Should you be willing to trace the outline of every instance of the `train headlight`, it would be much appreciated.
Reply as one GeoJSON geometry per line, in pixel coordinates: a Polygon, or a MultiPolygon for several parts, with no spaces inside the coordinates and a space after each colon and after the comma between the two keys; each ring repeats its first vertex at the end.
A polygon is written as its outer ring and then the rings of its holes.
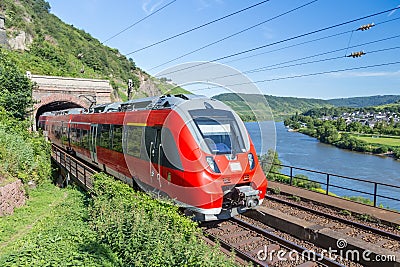
{"type": "Polygon", "coordinates": [[[220,173],[220,171],[213,157],[209,156],[208,157],[207,155],[206,160],[210,168],[216,173],[220,173]]]}
{"type": "Polygon", "coordinates": [[[253,170],[255,166],[255,162],[254,155],[251,153],[248,154],[248,158],[250,169],[251,170],[253,170]]]}

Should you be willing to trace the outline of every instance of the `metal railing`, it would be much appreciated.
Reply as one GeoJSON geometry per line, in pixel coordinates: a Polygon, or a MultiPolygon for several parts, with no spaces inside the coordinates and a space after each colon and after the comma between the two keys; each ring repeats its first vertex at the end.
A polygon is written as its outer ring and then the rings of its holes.
{"type": "Polygon", "coordinates": [[[64,150],[53,144],[52,145],[52,151],[51,155],[58,165],[65,169],[68,173],[68,175],[71,175],[73,179],[77,182],[85,189],[89,191],[93,189],[93,182],[91,178],[93,174],[98,173],[94,169],[88,166],[84,163],[70,155],[64,150]]]}
{"type": "MultiPolygon", "coordinates": [[[[333,193],[331,188],[357,193],[372,199],[373,205],[374,207],[378,207],[378,200],[388,200],[398,204],[400,208],[400,198],[394,198],[400,196],[400,186],[357,178],[302,168],[281,164],[272,164],[281,168],[280,172],[269,172],[272,174],[280,175],[288,178],[287,184],[292,186],[299,181],[316,183],[321,186],[321,188],[325,190],[325,194],[333,193]],[[319,175],[320,179],[316,180],[309,177],[310,173],[312,175],[319,175]],[[308,174],[306,178],[298,175],[300,174],[308,174]],[[366,187],[370,187],[372,190],[365,190],[366,187]],[[345,186],[351,184],[353,187],[345,186]]],[[[87,190],[91,190],[93,187],[93,183],[91,176],[97,172],[92,168],[69,154],[64,150],[53,144],[52,145],[52,158],[71,175],[73,179],[81,185],[87,190]]],[[[261,163],[263,170],[266,164],[272,165],[271,162],[261,161],[261,163]]]]}
{"type": "MultiPolygon", "coordinates": [[[[281,164],[272,164],[273,165],[283,168],[278,172],[270,172],[270,173],[284,176],[290,179],[288,183],[293,186],[295,180],[305,181],[317,183],[325,190],[325,194],[333,193],[332,188],[339,189],[343,191],[347,191],[357,193],[367,197],[368,199],[372,201],[374,207],[378,207],[378,200],[387,200],[392,201],[400,206],[400,198],[394,198],[400,196],[400,186],[357,178],[351,177],[330,173],[313,170],[281,164]],[[301,174],[310,174],[314,176],[319,175],[321,179],[312,179],[306,175],[307,178],[298,175],[301,174]],[[368,187],[372,190],[364,190],[368,187]],[[281,171],[286,169],[286,173],[281,171]],[[344,185],[352,185],[351,187],[344,185]]],[[[261,164],[264,170],[265,165],[267,164],[271,165],[272,162],[262,161],[261,164]]]]}

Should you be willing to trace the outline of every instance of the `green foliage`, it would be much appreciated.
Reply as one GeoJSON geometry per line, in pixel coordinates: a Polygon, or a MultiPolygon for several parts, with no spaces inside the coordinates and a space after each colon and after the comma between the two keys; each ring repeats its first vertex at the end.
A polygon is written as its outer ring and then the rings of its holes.
{"type": "Polygon", "coordinates": [[[0,106],[4,107],[13,116],[20,119],[24,117],[28,107],[32,104],[32,100],[31,96],[32,92],[32,85],[29,79],[25,77],[8,55],[1,47],[0,49],[0,106]]]}
{"type": "Polygon", "coordinates": [[[330,122],[327,121],[323,123],[323,125],[318,127],[316,131],[317,138],[322,142],[327,143],[333,143],[339,140],[339,134],[335,126],[330,123],[330,122]]]}
{"type": "Polygon", "coordinates": [[[355,108],[366,107],[382,105],[393,103],[400,100],[400,96],[398,95],[379,95],[375,96],[359,97],[346,98],[332,99],[326,101],[335,106],[342,107],[351,107],[355,108]]]}
{"type": "Polygon", "coordinates": [[[269,188],[269,189],[273,194],[278,195],[281,193],[281,189],[278,187],[272,187],[274,188],[269,188]]]}
{"type": "Polygon", "coordinates": [[[303,188],[310,189],[316,189],[321,188],[321,185],[319,183],[310,181],[309,182],[309,178],[305,175],[301,174],[297,174],[293,177],[292,184],[292,185],[303,188]]]}
{"type": "Polygon", "coordinates": [[[27,204],[21,208],[17,209],[13,215],[0,218],[0,266],[116,266],[122,266],[121,262],[108,246],[97,241],[96,232],[91,229],[88,223],[88,212],[85,206],[86,196],[78,190],[72,189],[60,189],[48,183],[32,191],[27,204]]]}
{"type": "MultiPolygon", "coordinates": [[[[327,195],[325,194],[328,194],[325,192],[327,191],[321,188],[312,188],[309,190],[319,193],[327,195]]],[[[333,196],[338,197],[337,195],[331,192],[328,193],[329,196],[333,196]]]]}
{"type": "MultiPolygon", "coordinates": [[[[23,52],[15,51],[11,51],[10,55],[15,61],[19,68],[25,71],[29,70],[34,74],[73,77],[109,79],[115,82],[118,87],[113,89],[126,89],[129,78],[133,81],[133,91],[139,91],[140,83],[139,76],[150,77],[138,68],[132,58],[127,58],[116,49],[105,46],[99,41],[83,30],[76,29],[73,25],[69,25],[63,22],[53,14],[49,13],[50,7],[49,3],[43,0],[26,0],[20,1],[6,0],[2,0],[0,6],[0,11],[4,11],[6,18],[6,22],[7,34],[15,36],[21,31],[25,31],[28,34],[33,37],[33,43],[23,52]]],[[[135,94],[139,97],[143,96],[143,91],[139,94],[135,94]]]]}
{"type": "Polygon", "coordinates": [[[367,222],[378,223],[380,223],[380,220],[376,218],[372,215],[368,214],[362,214],[355,216],[360,220],[367,222]]]}
{"type": "Polygon", "coordinates": [[[298,196],[293,195],[291,196],[290,196],[287,198],[296,202],[300,202],[301,200],[302,199],[298,196]]]}
{"type": "Polygon", "coordinates": [[[346,210],[342,210],[338,213],[345,216],[351,216],[352,214],[350,211],[346,210]]]}
{"type": "Polygon", "coordinates": [[[261,163],[262,168],[268,179],[272,181],[279,180],[280,172],[282,168],[280,165],[282,164],[278,157],[278,153],[274,150],[273,149],[269,149],[267,153],[263,155],[259,156],[259,160],[261,163]]]}
{"type": "Polygon", "coordinates": [[[29,124],[25,121],[22,122],[15,119],[8,115],[4,109],[0,108],[0,176],[6,179],[19,178],[25,183],[29,181],[34,181],[38,183],[48,180],[51,174],[50,146],[38,132],[29,133],[27,129],[29,124]]]}
{"type": "Polygon", "coordinates": [[[127,185],[104,174],[97,174],[94,178],[94,195],[91,206],[91,213],[93,229],[98,233],[98,242],[109,246],[117,256],[123,260],[123,266],[234,266],[233,261],[227,259],[219,254],[217,249],[212,249],[205,245],[200,237],[201,233],[194,222],[179,214],[177,207],[168,202],[160,200],[158,201],[143,193],[136,192],[127,185]]]}
{"type": "Polygon", "coordinates": [[[374,205],[373,201],[368,198],[363,197],[359,196],[344,196],[343,198],[353,201],[369,205],[373,206],[374,205]]]}

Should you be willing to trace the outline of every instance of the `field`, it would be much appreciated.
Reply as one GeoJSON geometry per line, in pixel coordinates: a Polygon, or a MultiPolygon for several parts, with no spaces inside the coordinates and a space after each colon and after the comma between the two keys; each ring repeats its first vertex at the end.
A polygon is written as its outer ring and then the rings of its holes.
{"type": "Polygon", "coordinates": [[[360,140],[362,140],[371,144],[377,144],[389,146],[399,146],[400,148],[400,138],[381,137],[371,136],[372,137],[366,136],[364,136],[352,135],[356,138],[360,140]]]}

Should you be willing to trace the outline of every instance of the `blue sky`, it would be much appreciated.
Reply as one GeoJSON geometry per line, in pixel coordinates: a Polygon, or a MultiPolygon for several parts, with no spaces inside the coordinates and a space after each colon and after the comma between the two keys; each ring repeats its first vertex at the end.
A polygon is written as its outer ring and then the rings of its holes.
{"type": "MultiPolygon", "coordinates": [[[[280,41],[382,11],[400,6],[400,0],[375,1],[371,0],[320,0],[311,4],[214,45],[158,68],[154,67],[208,44],[252,26],[312,1],[310,0],[271,0],[261,5],[171,40],[136,53],[128,54],[131,52],[174,35],[257,3],[262,0],[178,0],[161,11],[107,42],[105,44],[132,58],[140,68],[153,75],[169,67],[187,62],[208,61],[246,50],[280,41]]],[[[336,58],[325,61],[246,74],[253,81],[262,81],[280,78],[397,62],[400,60],[400,33],[400,14],[400,9],[395,11],[314,34],[220,61],[242,72],[271,65],[280,66],[285,62],[289,65],[336,58]],[[368,54],[360,58],[349,58],[345,56],[348,45],[347,54],[362,50],[368,54]],[[376,26],[367,31],[353,31],[362,25],[375,22],[376,26]],[[337,36],[317,41],[312,41],[332,35],[337,36]],[[304,60],[297,60],[304,57],[311,57],[304,60]],[[332,52],[321,56],[315,55],[332,52]]],[[[262,93],[270,95],[318,98],[331,98],[389,94],[400,94],[400,63],[392,65],[290,79],[261,82],[256,84],[262,93]]],[[[84,30],[101,41],[105,40],[171,1],[169,0],[138,0],[132,1],[116,0],[112,1],[98,0],[50,0],[51,12],[67,23],[84,30]]],[[[201,93],[207,94],[219,92],[215,90],[201,93]]]]}

